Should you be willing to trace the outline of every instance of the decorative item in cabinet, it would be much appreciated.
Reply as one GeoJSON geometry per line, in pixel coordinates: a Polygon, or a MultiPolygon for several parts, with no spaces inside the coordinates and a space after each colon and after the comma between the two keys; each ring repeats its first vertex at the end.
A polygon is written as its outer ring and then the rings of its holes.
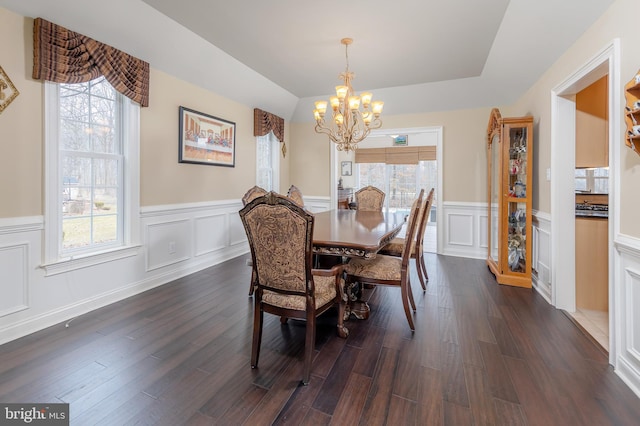
{"type": "Polygon", "coordinates": [[[487,132],[488,188],[488,248],[487,265],[495,276],[498,283],[531,288],[531,193],[532,175],[528,166],[532,164],[533,117],[503,118],[498,109],[494,108],[491,113],[487,132]]]}
{"type": "Polygon", "coordinates": [[[640,155],[640,70],[625,86],[626,111],[625,120],[627,131],[625,137],[625,144],[629,147],[633,149],[636,153],[640,155]]]}

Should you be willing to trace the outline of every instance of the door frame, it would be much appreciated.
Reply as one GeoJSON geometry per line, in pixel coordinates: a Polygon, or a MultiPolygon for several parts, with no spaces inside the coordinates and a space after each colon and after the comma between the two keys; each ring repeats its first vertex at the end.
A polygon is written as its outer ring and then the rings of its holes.
{"type": "Polygon", "coordinates": [[[608,258],[609,272],[608,280],[609,306],[609,362],[615,361],[615,307],[618,302],[614,298],[615,271],[614,266],[614,240],[619,228],[619,202],[620,126],[621,120],[620,97],[620,39],[614,39],[596,55],[551,90],[551,262],[551,285],[552,303],[555,307],[571,312],[576,311],[575,255],[575,152],[576,138],[575,119],[576,115],[575,94],[604,76],[608,74],[608,98],[609,176],[608,258]]]}
{"type": "MultiPolygon", "coordinates": [[[[437,233],[437,254],[443,253],[443,232],[440,232],[444,219],[442,206],[443,202],[442,192],[443,186],[443,126],[430,126],[428,127],[416,127],[388,129],[380,129],[372,131],[370,136],[388,136],[400,134],[407,135],[427,133],[433,134],[436,140],[437,183],[436,194],[440,207],[436,209],[436,226],[440,227],[437,233]]],[[[336,182],[339,175],[340,177],[340,165],[338,159],[336,144],[331,144],[332,146],[330,157],[331,165],[331,182],[336,182]]],[[[330,201],[332,206],[337,205],[337,189],[336,185],[331,185],[331,190],[330,201]]]]}

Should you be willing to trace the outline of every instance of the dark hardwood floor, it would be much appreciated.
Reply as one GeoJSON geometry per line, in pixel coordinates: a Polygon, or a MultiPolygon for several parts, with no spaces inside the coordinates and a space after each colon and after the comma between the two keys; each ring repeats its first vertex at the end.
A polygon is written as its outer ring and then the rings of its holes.
{"type": "Polygon", "coordinates": [[[367,321],[349,320],[350,337],[340,340],[335,333],[336,312],[330,312],[319,320],[312,379],[308,387],[301,387],[304,323],[293,321],[281,326],[279,319],[266,314],[259,370],[252,370],[249,364],[252,324],[252,298],[247,296],[250,273],[243,256],[74,319],[68,328],[61,324],[0,346],[0,403],[69,402],[72,425],[131,425],[135,424],[188,425],[284,424],[301,425],[331,424],[344,425],[640,425],[640,401],[607,364],[607,355],[572,323],[562,312],[555,309],[534,291],[497,285],[483,261],[443,256],[427,255],[430,280],[426,294],[422,292],[414,272],[413,285],[417,306],[415,334],[411,333],[404,316],[399,289],[381,287],[365,291],[373,313],[367,321]]]}

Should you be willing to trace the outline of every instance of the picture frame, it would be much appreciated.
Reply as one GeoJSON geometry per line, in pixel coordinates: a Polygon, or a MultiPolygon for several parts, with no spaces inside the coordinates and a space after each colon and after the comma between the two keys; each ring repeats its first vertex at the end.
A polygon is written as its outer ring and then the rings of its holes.
{"type": "Polygon", "coordinates": [[[0,65],[0,114],[19,94],[19,92],[8,76],[0,65]]]}
{"type": "Polygon", "coordinates": [[[408,135],[398,135],[394,137],[393,138],[393,146],[408,146],[408,135]]]}
{"type": "Polygon", "coordinates": [[[218,166],[235,167],[235,137],[236,131],[234,122],[188,108],[180,105],[179,110],[179,163],[188,163],[218,166]]]}
{"type": "Polygon", "coordinates": [[[342,161],[341,164],[341,175],[344,176],[351,176],[352,174],[352,161],[342,161]]]}

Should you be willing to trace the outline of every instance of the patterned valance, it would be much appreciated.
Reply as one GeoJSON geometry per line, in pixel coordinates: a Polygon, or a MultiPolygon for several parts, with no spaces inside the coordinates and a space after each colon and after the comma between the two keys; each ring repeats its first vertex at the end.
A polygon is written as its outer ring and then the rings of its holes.
{"type": "Polygon", "coordinates": [[[254,136],[266,136],[271,130],[276,137],[282,144],[282,150],[283,157],[286,157],[286,145],[284,139],[284,119],[273,114],[254,107],[254,136]]]}
{"type": "Polygon", "coordinates": [[[110,46],[37,17],[34,21],[34,56],[33,79],[41,79],[61,83],[78,83],[90,81],[102,75],[116,90],[144,107],[148,107],[149,99],[149,64],[110,46]]]}

